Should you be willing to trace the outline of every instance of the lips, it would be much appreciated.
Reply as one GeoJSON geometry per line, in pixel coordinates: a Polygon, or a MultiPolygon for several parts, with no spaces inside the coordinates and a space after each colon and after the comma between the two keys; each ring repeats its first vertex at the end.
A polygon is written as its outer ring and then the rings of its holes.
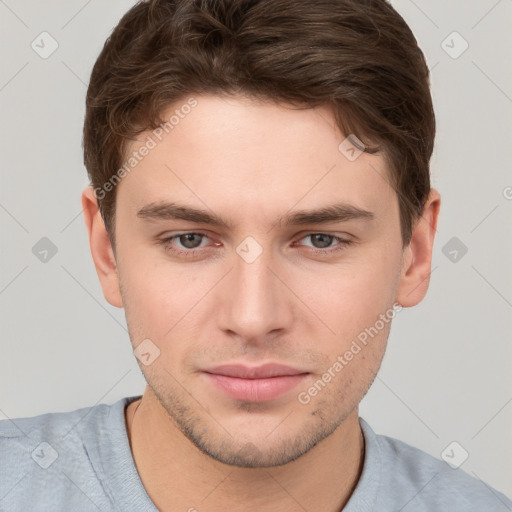
{"type": "Polygon", "coordinates": [[[235,364],[217,366],[208,369],[203,372],[205,376],[216,388],[233,399],[254,402],[263,402],[273,400],[295,388],[309,373],[285,365],[271,363],[253,367],[235,364]]]}

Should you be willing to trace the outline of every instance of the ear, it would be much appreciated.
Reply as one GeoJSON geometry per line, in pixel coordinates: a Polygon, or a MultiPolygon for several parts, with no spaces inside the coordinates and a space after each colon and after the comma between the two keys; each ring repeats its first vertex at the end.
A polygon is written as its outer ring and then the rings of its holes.
{"type": "Polygon", "coordinates": [[[416,306],[425,297],[430,281],[432,253],[441,202],[439,193],[432,188],[421,215],[415,222],[410,243],[404,250],[402,268],[397,297],[397,302],[404,307],[416,306]]]}
{"type": "Polygon", "coordinates": [[[91,252],[95,266],[105,298],[112,305],[121,308],[123,307],[116,262],[114,252],[99,209],[98,202],[92,187],[87,187],[82,194],[82,204],[86,226],[88,233],[91,252]]]}

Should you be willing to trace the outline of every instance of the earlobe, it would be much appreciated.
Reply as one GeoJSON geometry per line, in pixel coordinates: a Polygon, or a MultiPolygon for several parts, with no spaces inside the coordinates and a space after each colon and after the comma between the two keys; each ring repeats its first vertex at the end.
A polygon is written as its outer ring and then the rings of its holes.
{"type": "Polygon", "coordinates": [[[121,308],[123,307],[122,298],[120,290],[117,264],[113,249],[98,206],[98,202],[96,198],[92,187],[87,187],[82,194],[82,204],[86,226],[88,233],[91,253],[105,298],[112,305],[121,308]]]}
{"type": "Polygon", "coordinates": [[[432,189],[424,207],[422,214],[415,222],[410,243],[404,250],[403,257],[403,262],[398,292],[396,301],[404,307],[409,307],[417,305],[425,296],[429,286],[431,270],[432,252],[437,225],[441,201],[439,193],[436,190],[432,189]]]}

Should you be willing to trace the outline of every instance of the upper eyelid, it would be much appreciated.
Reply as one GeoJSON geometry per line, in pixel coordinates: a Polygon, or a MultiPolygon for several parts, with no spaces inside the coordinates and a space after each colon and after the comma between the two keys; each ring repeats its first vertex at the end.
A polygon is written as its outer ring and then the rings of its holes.
{"type": "MultiPolygon", "coordinates": [[[[178,238],[178,237],[191,234],[195,234],[203,237],[212,238],[208,234],[200,231],[185,231],[176,233],[167,235],[169,236],[162,235],[161,238],[164,239],[178,238]]],[[[321,234],[329,236],[332,236],[336,238],[343,238],[343,235],[331,233],[327,231],[310,231],[306,232],[297,239],[300,240],[308,236],[316,235],[321,234]]],[[[345,236],[351,236],[346,234],[345,236]]]]}

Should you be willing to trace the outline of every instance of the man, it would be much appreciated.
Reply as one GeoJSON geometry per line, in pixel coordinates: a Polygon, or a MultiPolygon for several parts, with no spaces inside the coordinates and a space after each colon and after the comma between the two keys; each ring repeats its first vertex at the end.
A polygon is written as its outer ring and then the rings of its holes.
{"type": "Polygon", "coordinates": [[[393,319],[401,309],[419,304],[427,290],[441,196],[430,187],[429,165],[436,127],[424,57],[406,24],[386,1],[322,0],[155,0],[136,4],[118,24],[96,62],[88,89],[83,152],[91,183],[81,196],[92,254],[104,294],[110,304],[124,308],[133,349],[148,385],[142,397],[130,397],[109,405],[0,422],[0,452],[2,459],[1,510],[238,511],[512,511],[512,501],[478,480],[398,440],[377,435],[358,414],[358,405],[378,373],[393,319]]]}

